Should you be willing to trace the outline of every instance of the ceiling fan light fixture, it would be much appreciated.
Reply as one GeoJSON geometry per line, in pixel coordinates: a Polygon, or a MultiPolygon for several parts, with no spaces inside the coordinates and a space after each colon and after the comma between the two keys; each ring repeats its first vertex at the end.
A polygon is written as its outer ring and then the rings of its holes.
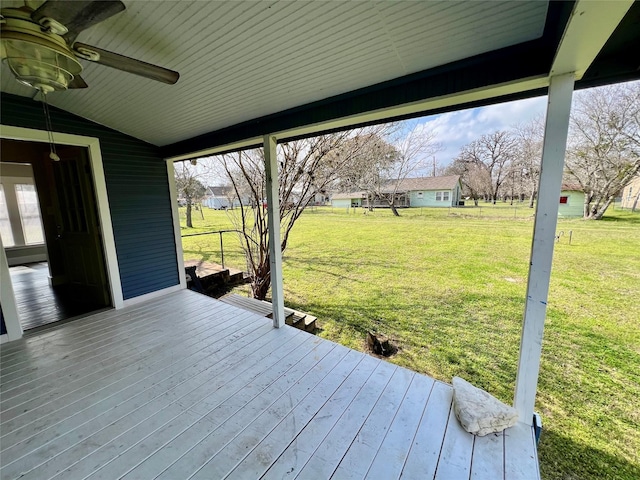
{"type": "Polygon", "coordinates": [[[65,90],[76,75],[82,71],[82,67],[61,36],[52,33],[42,32],[39,26],[25,19],[20,18],[21,11],[10,13],[16,17],[7,16],[6,10],[3,10],[4,19],[2,24],[1,49],[2,58],[7,64],[18,81],[46,93],[58,90],[65,90]]]}

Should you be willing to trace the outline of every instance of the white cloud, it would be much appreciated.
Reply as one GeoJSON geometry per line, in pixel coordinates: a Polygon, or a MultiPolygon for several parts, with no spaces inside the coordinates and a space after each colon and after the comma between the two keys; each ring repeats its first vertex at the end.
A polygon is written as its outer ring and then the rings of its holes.
{"type": "Polygon", "coordinates": [[[430,117],[422,117],[414,128],[433,129],[437,132],[437,139],[445,148],[435,156],[439,165],[447,165],[458,154],[461,147],[487,133],[510,128],[520,123],[525,123],[544,114],[546,103],[546,97],[534,98],[442,114],[430,117]]]}

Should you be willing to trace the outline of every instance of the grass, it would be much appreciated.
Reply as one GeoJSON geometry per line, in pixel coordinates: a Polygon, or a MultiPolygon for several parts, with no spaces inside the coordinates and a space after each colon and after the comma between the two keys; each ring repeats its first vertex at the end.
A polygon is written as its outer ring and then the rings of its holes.
{"type": "MultiPolygon", "coordinates": [[[[318,315],[322,330],[320,335],[356,349],[363,349],[366,330],[375,330],[393,337],[401,349],[390,361],[448,382],[457,374],[511,404],[513,398],[533,224],[530,208],[485,205],[481,208],[403,210],[400,219],[381,209],[372,214],[327,208],[311,210],[304,214],[292,232],[290,246],[283,256],[286,305],[318,315]]],[[[558,231],[565,232],[555,248],[536,409],[542,414],[544,428],[538,452],[544,479],[640,479],[640,330],[637,323],[640,316],[640,213],[610,211],[603,221],[559,220],[558,231]]],[[[205,254],[215,261],[219,238],[206,236],[184,239],[186,259],[205,254]]],[[[193,220],[200,230],[230,228],[226,213],[205,210],[205,220],[193,220]]],[[[225,256],[242,265],[236,238],[228,234],[225,256]]]]}

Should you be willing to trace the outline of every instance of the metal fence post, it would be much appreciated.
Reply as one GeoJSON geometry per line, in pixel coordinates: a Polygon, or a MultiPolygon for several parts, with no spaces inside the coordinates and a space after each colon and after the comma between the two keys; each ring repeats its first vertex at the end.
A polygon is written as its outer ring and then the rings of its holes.
{"type": "Polygon", "coordinates": [[[225,268],[224,259],[223,239],[223,231],[221,231],[219,232],[220,242],[221,260],[221,264],[223,269],[225,268]]]}

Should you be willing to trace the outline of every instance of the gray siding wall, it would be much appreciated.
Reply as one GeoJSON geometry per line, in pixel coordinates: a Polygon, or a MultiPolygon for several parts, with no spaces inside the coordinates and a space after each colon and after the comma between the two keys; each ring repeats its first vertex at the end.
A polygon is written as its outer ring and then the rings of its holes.
{"type": "MultiPolygon", "coordinates": [[[[99,138],[101,149],[124,299],[128,299],[178,284],[179,280],[169,189],[166,167],[157,147],[121,133],[52,107],[51,112],[54,131],[99,138]]],[[[1,97],[0,114],[0,124],[45,130],[41,103],[29,99],[3,93],[1,97]]],[[[73,95],[72,91],[60,94],[73,95]]]]}

